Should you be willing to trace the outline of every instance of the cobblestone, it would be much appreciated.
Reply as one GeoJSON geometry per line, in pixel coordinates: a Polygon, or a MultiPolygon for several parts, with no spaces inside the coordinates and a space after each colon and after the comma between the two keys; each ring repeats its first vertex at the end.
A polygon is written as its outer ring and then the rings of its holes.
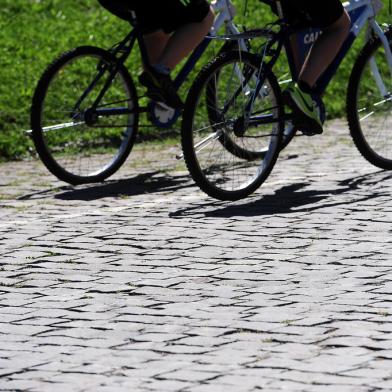
{"type": "Polygon", "coordinates": [[[138,146],[122,169],[106,183],[72,187],[59,182],[49,174],[38,160],[1,164],[0,200],[0,391],[46,391],[235,392],[272,391],[363,392],[392,390],[392,225],[392,175],[369,165],[353,147],[344,122],[329,122],[324,135],[311,138],[299,137],[283,152],[268,181],[248,199],[232,203],[212,201],[194,186],[184,167],[173,159],[178,147],[138,146]]]}

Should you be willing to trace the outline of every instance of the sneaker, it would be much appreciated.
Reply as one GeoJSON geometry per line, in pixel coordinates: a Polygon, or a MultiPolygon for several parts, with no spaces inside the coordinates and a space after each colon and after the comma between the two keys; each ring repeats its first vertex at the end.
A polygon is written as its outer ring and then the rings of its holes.
{"type": "Polygon", "coordinates": [[[139,82],[147,88],[147,96],[151,99],[158,102],[162,102],[173,108],[178,109],[182,109],[184,105],[177,93],[176,89],[169,75],[163,74],[156,71],[152,69],[148,69],[143,72],[139,77],[139,82]]]}
{"type": "Polygon", "coordinates": [[[309,136],[323,133],[323,126],[318,108],[311,95],[301,90],[296,83],[292,83],[283,93],[283,99],[285,104],[293,110],[294,118],[294,123],[298,130],[299,130],[304,134],[309,136]]]}

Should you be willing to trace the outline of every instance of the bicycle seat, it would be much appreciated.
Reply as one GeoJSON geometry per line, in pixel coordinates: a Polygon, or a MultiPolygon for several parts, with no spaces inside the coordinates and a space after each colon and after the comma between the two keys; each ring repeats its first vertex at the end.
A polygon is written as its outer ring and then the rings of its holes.
{"type": "MultiPolygon", "coordinates": [[[[287,10],[287,1],[284,9],[283,7],[284,16],[284,20],[291,25],[292,30],[298,30],[309,27],[309,22],[306,15],[295,7],[290,2],[287,10]]],[[[264,3],[271,7],[272,12],[278,15],[277,5],[275,0],[259,0],[259,2],[264,3]]]]}

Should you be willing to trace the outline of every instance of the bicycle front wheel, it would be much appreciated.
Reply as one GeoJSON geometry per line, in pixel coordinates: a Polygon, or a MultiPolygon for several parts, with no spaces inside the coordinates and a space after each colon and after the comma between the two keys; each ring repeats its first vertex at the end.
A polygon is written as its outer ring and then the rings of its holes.
{"type": "Polygon", "coordinates": [[[279,86],[273,74],[262,69],[258,57],[245,52],[235,51],[222,54],[203,69],[195,81],[188,95],[183,116],[182,131],[182,145],[185,161],[192,177],[198,186],[210,196],[222,200],[235,200],[243,198],[253,192],[266,180],[276,161],[280,148],[280,142],[284,127],[284,113],[279,86]],[[263,80],[258,88],[259,82],[258,75],[263,75],[263,80]]]}
{"type": "Polygon", "coordinates": [[[138,106],[136,90],[129,74],[123,65],[116,65],[117,61],[108,51],[94,47],[80,47],[62,55],[46,69],[37,86],[33,99],[31,111],[32,138],[41,159],[51,173],[61,180],[73,184],[78,184],[102,181],[118,170],[129,154],[134,143],[138,125],[138,106]]]}
{"type": "MultiPolygon", "coordinates": [[[[392,79],[384,48],[379,39],[373,39],[366,44],[359,56],[353,68],[348,87],[347,100],[347,113],[349,126],[352,138],[356,146],[364,158],[377,167],[392,170],[392,79]]],[[[388,35],[388,42],[392,36],[389,31],[388,35]]]]}

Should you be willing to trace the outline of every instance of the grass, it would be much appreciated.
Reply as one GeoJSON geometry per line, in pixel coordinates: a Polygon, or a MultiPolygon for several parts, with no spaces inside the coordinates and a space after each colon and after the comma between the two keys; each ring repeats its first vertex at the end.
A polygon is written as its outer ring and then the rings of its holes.
{"type": "Polygon", "coordinates": [[[31,99],[37,82],[45,67],[59,54],[73,47],[85,44],[108,47],[127,29],[126,24],[118,23],[100,7],[96,1],[83,1],[69,0],[65,2],[58,0],[3,0],[0,18],[0,27],[3,39],[0,51],[0,63],[2,86],[0,93],[0,127],[2,131],[0,138],[0,158],[7,159],[19,158],[25,155],[31,143],[22,131],[29,128],[29,114],[31,99]]]}
{"type": "MultiPolygon", "coordinates": [[[[37,82],[45,67],[59,54],[76,46],[85,45],[92,45],[107,48],[122,38],[129,29],[128,24],[117,19],[99,6],[97,0],[2,0],[2,9],[0,15],[0,30],[2,34],[2,44],[0,48],[0,74],[1,78],[0,99],[0,160],[20,159],[28,155],[28,151],[34,147],[23,131],[29,128],[29,113],[32,96],[37,82]]],[[[345,86],[358,48],[354,48],[344,62],[335,80],[331,85],[326,96],[326,103],[330,118],[344,115],[345,86]]],[[[257,27],[272,19],[271,12],[257,1],[250,2],[247,17],[243,16],[243,0],[233,0],[238,7],[237,24],[243,24],[245,20],[248,27],[257,27]]],[[[210,50],[200,61],[197,68],[181,91],[181,96],[185,95],[196,73],[213,55],[210,50]]],[[[127,65],[133,75],[140,70],[139,54],[135,50],[127,65]]],[[[154,134],[155,130],[142,128],[142,134],[154,134]]]]}

